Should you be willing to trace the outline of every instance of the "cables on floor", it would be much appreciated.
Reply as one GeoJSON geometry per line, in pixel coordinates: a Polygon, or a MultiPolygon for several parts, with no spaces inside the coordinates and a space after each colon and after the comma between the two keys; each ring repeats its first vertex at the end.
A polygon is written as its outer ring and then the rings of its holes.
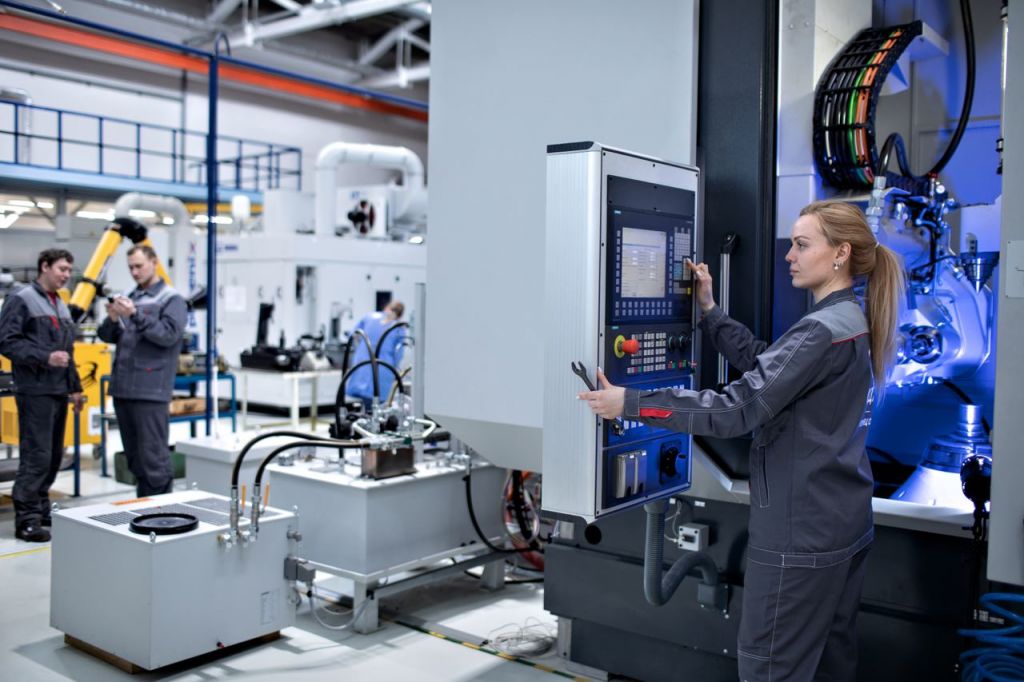
{"type": "Polygon", "coordinates": [[[538,657],[547,654],[553,647],[557,638],[556,626],[552,623],[544,623],[534,617],[528,617],[522,626],[516,623],[509,623],[501,626],[491,631],[485,643],[497,651],[514,656],[538,657]]]}

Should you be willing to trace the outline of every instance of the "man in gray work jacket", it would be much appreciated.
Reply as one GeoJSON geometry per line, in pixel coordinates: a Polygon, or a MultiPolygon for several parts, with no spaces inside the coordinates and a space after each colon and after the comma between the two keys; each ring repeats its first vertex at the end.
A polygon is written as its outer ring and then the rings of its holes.
{"type": "Polygon", "coordinates": [[[50,505],[48,492],[59,470],[64,453],[64,439],[69,394],[78,413],[84,402],[80,381],[73,358],[75,330],[69,311],[57,293],[71,278],[73,255],[64,249],[47,249],[38,256],[38,280],[17,290],[5,301],[0,314],[0,353],[11,361],[14,376],[19,435],[19,463],[12,495],[15,508],[16,537],[31,542],[46,542],[50,540],[50,505]]]}
{"type": "Polygon", "coordinates": [[[156,273],[157,259],[155,251],[147,245],[137,245],[128,251],[128,267],[138,287],[128,295],[115,297],[107,306],[107,317],[98,329],[98,335],[102,340],[117,344],[110,391],[129,467],[137,479],[137,493],[140,497],[171,492],[173,481],[168,442],[169,408],[187,314],[187,303],[175,290],[163,282],[156,273]]]}

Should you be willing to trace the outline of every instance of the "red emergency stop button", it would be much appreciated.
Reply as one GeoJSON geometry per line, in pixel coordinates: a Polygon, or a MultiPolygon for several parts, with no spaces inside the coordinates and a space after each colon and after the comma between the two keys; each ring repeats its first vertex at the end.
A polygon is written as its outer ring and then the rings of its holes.
{"type": "Polygon", "coordinates": [[[620,342],[618,350],[627,354],[634,354],[638,352],[640,348],[640,344],[638,340],[634,339],[625,339],[620,342]]]}

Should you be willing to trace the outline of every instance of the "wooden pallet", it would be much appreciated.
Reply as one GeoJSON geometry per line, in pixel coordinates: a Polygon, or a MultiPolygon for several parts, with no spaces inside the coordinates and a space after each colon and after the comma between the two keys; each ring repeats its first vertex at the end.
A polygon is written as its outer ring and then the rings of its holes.
{"type": "MultiPolygon", "coordinates": [[[[172,668],[188,668],[216,658],[237,653],[250,647],[274,641],[280,637],[280,630],[261,636],[188,659],[171,664],[154,670],[166,670],[172,668]]],[[[127,673],[134,674],[154,671],[145,668],[70,635],[65,634],[64,639],[65,643],[110,664],[127,673]]]]}

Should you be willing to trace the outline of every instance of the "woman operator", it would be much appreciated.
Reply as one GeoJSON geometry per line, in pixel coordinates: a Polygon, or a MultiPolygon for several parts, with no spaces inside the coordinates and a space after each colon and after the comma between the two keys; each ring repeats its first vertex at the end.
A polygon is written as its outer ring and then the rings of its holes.
{"type": "Polygon", "coordinates": [[[793,286],[811,291],[815,305],[772,345],[755,339],[750,331],[715,306],[707,265],[686,262],[696,279],[703,334],[742,376],[719,391],[668,389],[645,391],[612,386],[598,369],[601,390],[579,393],[595,414],[608,419],[621,417],[696,435],[734,437],[754,430],[750,459],[750,496],[749,545],[737,649],[740,680],[854,680],[857,654],[856,619],[865,569],[865,558],[873,538],[871,467],[865,450],[866,428],[862,423],[872,384],[880,394],[893,353],[895,328],[904,285],[901,265],[895,253],[879,244],[859,209],[847,203],[828,201],[807,205],[794,225],[787,259],[793,286]],[[852,289],[855,279],[866,279],[866,315],[852,289]]]}

